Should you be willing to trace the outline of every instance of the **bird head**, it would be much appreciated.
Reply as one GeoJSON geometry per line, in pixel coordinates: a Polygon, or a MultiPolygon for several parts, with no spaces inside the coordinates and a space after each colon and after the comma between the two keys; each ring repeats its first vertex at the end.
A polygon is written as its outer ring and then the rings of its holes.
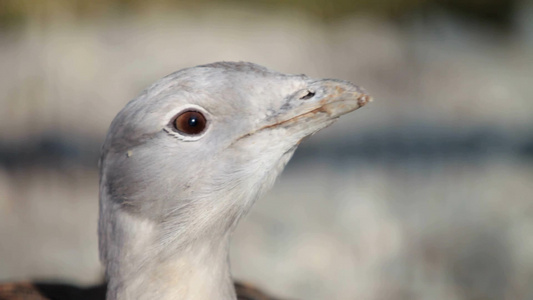
{"type": "Polygon", "coordinates": [[[202,239],[216,240],[227,235],[257,197],[269,188],[285,166],[302,139],[333,123],[337,118],[366,104],[371,99],[362,89],[346,81],[327,79],[315,79],[302,75],[287,75],[250,63],[223,62],[185,69],[169,75],[150,86],[139,96],[128,103],[118,114],[112,123],[104,145],[101,161],[100,204],[100,249],[104,259],[110,243],[119,243],[129,235],[135,236],[135,226],[130,223],[128,229],[121,223],[125,220],[136,220],[138,224],[146,224],[138,231],[150,231],[151,244],[162,246],[189,244],[202,239]]]}

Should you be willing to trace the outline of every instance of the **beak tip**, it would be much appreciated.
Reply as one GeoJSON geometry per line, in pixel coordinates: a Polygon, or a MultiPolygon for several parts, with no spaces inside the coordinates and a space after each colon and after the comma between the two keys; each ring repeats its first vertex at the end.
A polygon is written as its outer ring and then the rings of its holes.
{"type": "Polygon", "coordinates": [[[373,102],[373,98],[369,95],[365,93],[361,93],[357,100],[359,107],[362,107],[368,103],[373,102]]]}

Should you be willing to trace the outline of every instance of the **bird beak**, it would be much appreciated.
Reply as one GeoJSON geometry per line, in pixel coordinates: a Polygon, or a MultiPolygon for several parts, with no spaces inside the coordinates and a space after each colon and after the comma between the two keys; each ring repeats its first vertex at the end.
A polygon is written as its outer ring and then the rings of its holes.
{"type": "Polygon", "coordinates": [[[284,136],[293,138],[286,141],[290,144],[290,140],[296,139],[295,145],[298,145],[302,139],[332,124],[341,116],[357,109],[372,101],[372,97],[367,94],[363,89],[347,81],[332,79],[324,79],[320,80],[311,80],[307,86],[307,89],[297,93],[288,99],[275,114],[266,119],[263,126],[238,138],[237,141],[254,135],[259,132],[276,131],[281,130],[285,132],[284,136]]]}
{"type": "Polygon", "coordinates": [[[331,118],[337,118],[340,116],[355,110],[363,106],[372,101],[372,97],[367,94],[363,89],[349,82],[340,80],[328,79],[320,80],[315,83],[310,85],[312,89],[316,85],[316,91],[312,91],[319,100],[312,97],[307,100],[301,100],[304,101],[311,101],[313,106],[318,106],[314,109],[303,115],[325,113],[331,118]]]}
{"type": "Polygon", "coordinates": [[[276,116],[275,121],[264,127],[283,127],[287,128],[292,127],[306,127],[311,130],[308,134],[313,133],[331,124],[342,115],[349,113],[363,106],[372,101],[372,97],[367,94],[363,89],[349,82],[335,79],[324,79],[310,82],[307,92],[302,96],[291,99],[285,104],[285,108],[276,116]]]}

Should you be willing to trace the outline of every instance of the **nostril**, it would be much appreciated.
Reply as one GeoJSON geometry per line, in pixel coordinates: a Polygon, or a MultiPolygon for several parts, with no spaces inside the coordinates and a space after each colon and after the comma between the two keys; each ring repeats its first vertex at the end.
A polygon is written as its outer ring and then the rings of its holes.
{"type": "Polygon", "coordinates": [[[311,98],[314,97],[315,93],[316,92],[310,91],[308,90],[306,94],[303,96],[299,98],[302,100],[306,100],[311,98]]]}

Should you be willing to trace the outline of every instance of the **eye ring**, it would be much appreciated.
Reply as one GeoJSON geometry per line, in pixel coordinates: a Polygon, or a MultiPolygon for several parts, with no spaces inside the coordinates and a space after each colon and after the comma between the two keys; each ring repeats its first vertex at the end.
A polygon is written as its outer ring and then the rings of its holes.
{"type": "Polygon", "coordinates": [[[200,135],[205,132],[208,126],[208,121],[203,112],[195,109],[187,109],[177,114],[171,121],[171,126],[173,130],[182,135],[191,137],[200,135]]]}

